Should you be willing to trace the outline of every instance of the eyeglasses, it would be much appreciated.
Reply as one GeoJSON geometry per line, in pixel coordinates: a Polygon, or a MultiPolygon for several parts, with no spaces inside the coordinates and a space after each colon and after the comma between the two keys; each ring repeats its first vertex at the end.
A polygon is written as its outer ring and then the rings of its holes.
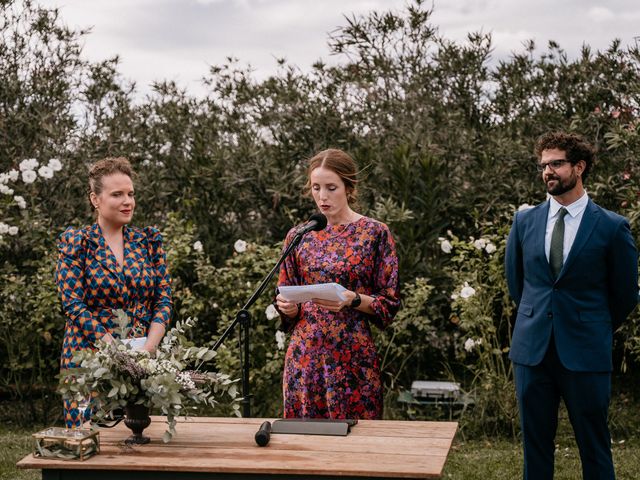
{"type": "Polygon", "coordinates": [[[560,168],[566,163],[571,163],[571,161],[570,160],[562,159],[558,159],[556,160],[552,160],[543,164],[537,164],[536,167],[538,171],[539,172],[543,172],[546,168],[547,166],[554,170],[554,171],[560,168]]]}

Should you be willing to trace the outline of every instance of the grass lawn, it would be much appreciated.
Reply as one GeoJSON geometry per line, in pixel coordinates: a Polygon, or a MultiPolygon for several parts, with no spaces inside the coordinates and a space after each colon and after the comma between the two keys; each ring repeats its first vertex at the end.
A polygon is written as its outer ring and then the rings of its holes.
{"type": "MultiPolygon", "coordinates": [[[[490,479],[515,480],[522,478],[522,450],[520,444],[507,440],[476,441],[462,442],[456,439],[449,456],[443,474],[443,479],[469,480],[486,480],[490,479]]],[[[614,463],[618,480],[637,480],[640,476],[640,443],[636,440],[627,440],[622,443],[614,442],[613,447],[614,463]]],[[[570,436],[557,439],[555,474],[555,480],[582,480],[579,454],[574,440],[570,436]]]]}
{"type": "MultiPolygon", "coordinates": [[[[450,453],[443,475],[443,479],[470,480],[486,480],[493,479],[516,480],[521,478],[522,455],[520,445],[508,440],[476,440],[464,442],[457,438],[450,453]]],[[[31,451],[31,433],[37,430],[0,427],[0,480],[27,479],[40,479],[40,471],[24,470],[15,469],[16,462],[31,451]]],[[[614,441],[613,449],[618,480],[635,480],[639,478],[640,460],[640,442],[636,439],[614,441]]],[[[579,455],[573,439],[568,435],[563,435],[559,438],[556,459],[556,480],[581,480],[581,473],[579,455]]]]}

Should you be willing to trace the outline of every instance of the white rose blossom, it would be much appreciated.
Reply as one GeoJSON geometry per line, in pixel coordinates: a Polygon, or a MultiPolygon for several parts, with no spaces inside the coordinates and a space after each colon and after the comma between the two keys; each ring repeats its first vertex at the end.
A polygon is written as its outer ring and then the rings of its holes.
{"type": "Polygon", "coordinates": [[[6,173],[10,181],[15,182],[19,177],[19,173],[17,170],[13,169],[6,173]]]}
{"type": "Polygon", "coordinates": [[[54,172],[50,167],[46,166],[42,166],[38,169],[38,173],[42,178],[46,179],[50,179],[54,176],[54,172]]]}
{"type": "Polygon", "coordinates": [[[460,292],[460,297],[464,299],[467,299],[474,295],[475,295],[476,291],[473,287],[469,286],[468,282],[465,282],[465,283],[463,287],[460,292]]]}
{"type": "Polygon", "coordinates": [[[25,172],[25,171],[34,170],[39,166],[39,164],[37,160],[33,158],[29,159],[25,159],[20,162],[19,167],[20,171],[25,172]]]}
{"type": "Polygon", "coordinates": [[[279,315],[278,311],[277,310],[273,304],[269,304],[265,311],[265,314],[268,320],[272,320],[278,317],[279,315]]]}
{"type": "Polygon", "coordinates": [[[238,253],[242,253],[246,251],[247,249],[247,242],[243,240],[239,239],[234,243],[234,250],[238,253]]]}
{"type": "Polygon", "coordinates": [[[477,249],[480,250],[484,249],[488,241],[485,239],[481,238],[479,239],[478,239],[473,242],[473,246],[477,249]]]}
{"type": "Polygon", "coordinates": [[[285,333],[279,330],[278,330],[275,335],[278,350],[284,350],[285,346],[285,333]]]}
{"type": "Polygon", "coordinates": [[[9,175],[6,173],[0,173],[0,185],[5,185],[8,183],[9,179],[9,175]]]}
{"type": "Polygon", "coordinates": [[[62,170],[62,164],[58,159],[54,158],[51,158],[48,163],[48,167],[55,172],[62,170]]]}
{"type": "Polygon", "coordinates": [[[9,232],[9,225],[5,224],[4,222],[0,222],[0,234],[5,234],[9,232]]]}
{"type": "Polygon", "coordinates": [[[202,242],[198,240],[199,241],[194,242],[193,247],[194,251],[198,252],[202,252],[203,250],[203,246],[202,242]]]}
{"type": "Polygon", "coordinates": [[[485,250],[488,254],[490,254],[494,253],[497,249],[497,247],[492,243],[490,242],[486,245],[485,250]]]}
{"type": "Polygon", "coordinates": [[[8,232],[9,235],[13,236],[17,235],[19,231],[18,227],[14,226],[10,226],[12,227],[9,227],[8,232]]]}
{"type": "Polygon", "coordinates": [[[440,247],[443,252],[449,254],[447,253],[451,253],[452,249],[452,245],[449,240],[448,240],[441,237],[439,239],[440,243],[440,247]]]}
{"type": "Polygon", "coordinates": [[[0,183],[0,193],[8,195],[13,195],[14,191],[12,188],[8,187],[5,185],[0,183]]]}
{"type": "Polygon", "coordinates": [[[25,199],[21,196],[16,195],[15,197],[14,195],[14,200],[20,209],[25,209],[27,205],[25,199]]]}
{"type": "Polygon", "coordinates": [[[25,184],[30,184],[34,182],[36,180],[37,176],[36,172],[32,170],[26,170],[22,171],[22,179],[25,184]]]}
{"type": "Polygon", "coordinates": [[[167,155],[170,151],[172,146],[172,142],[168,142],[163,145],[160,148],[158,152],[158,153],[162,155],[167,155]]]}

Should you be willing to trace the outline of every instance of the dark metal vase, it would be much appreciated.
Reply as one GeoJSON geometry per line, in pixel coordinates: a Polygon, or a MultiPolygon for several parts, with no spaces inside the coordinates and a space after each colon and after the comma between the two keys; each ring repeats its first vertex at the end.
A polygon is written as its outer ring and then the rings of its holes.
{"type": "Polygon", "coordinates": [[[149,415],[149,407],[138,404],[130,404],[125,407],[125,414],[126,416],[124,422],[127,427],[132,430],[133,434],[124,442],[128,444],[145,444],[150,442],[150,438],[142,434],[143,430],[149,426],[151,422],[149,415]]]}

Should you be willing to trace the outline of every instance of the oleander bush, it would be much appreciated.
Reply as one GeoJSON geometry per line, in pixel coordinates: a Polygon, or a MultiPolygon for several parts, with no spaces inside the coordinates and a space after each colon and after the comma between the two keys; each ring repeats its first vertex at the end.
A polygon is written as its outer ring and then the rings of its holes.
{"type": "MultiPolygon", "coordinates": [[[[119,75],[118,58],[92,63],[83,57],[81,47],[86,31],[69,29],[58,11],[29,0],[0,1],[0,277],[0,396],[29,401],[36,396],[51,399],[64,323],[53,282],[57,235],[69,225],[80,226],[91,223],[85,179],[88,163],[106,156],[128,156],[138,173],[136,225],[156,224],[164,234],[174,284],[175,318],[198,317],[197,342],[214,343],[277,257],[286,231],[314,211],[313,202],[300,194],[305,181],[305,160],[321,148],[339,147],[352,153],[361,168],[360,211],[388,223],[395,237],[400,260],[403,306],[394,324],[376,336],[383,362],[388,416],[401,416],[396,397],[416,379],[456,380],[475,398],[474,411],[462,418],[470,432],[513,434],[517,428],[508,351],[513,309],[501,274],[504,244],[513,212],[546,198],[531,152],[536,136],[553,128],[582,133],[599,147],[599,160],[586,184],[590,195],[600,204],[628,216],[636,239],[640,239],[640,173],[636,157],[640,147],[640,52],[637,46],[622,47],[615,39],[605,51],[593,51],[587,46],[573,59],[555,41],[540,49],[532,41],[507,58],[493,59],[491,34],[471,32],[463,43],[446,39],[431,21],[431,8],[422,0],[413,0],[401,12],[376,12],[360,17],[348,17],[329,39],[327,53],[338,60],[329,65],[320,60],[306,70],[279,60],[277,73],[264,80],[255,79],[249,67],[234,59],[211,68],[204,80],[208,94],[197,98],[171,82],[157,82],[153,94],[140,98],[133,83],[119,75]]],[[[282,340],[267,308],[272,299],[271,289],[256,303],[253,314],[251,373],[254,414],[275,415],[281,407],[282,340]]],[[[615,360],[620,378],[636,378],[640,354],[640,323],[635,312],[616,337],[615,360]]],[[[235,336],[227,340],[218,359],[219,368],[240,376],[235,336]]]]}

